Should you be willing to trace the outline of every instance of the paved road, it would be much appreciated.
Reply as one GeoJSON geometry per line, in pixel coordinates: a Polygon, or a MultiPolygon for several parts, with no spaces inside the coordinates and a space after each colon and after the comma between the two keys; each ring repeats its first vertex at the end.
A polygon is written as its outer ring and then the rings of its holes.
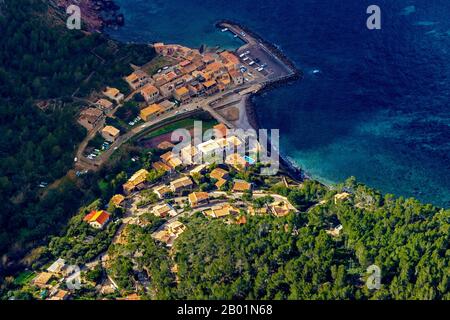
{"type": "MultiPolygon", "coordinates": [[[[150,130],[156,130],[161,126],[190,116],[192,112],[201,109],[210,114],[218,121],[224,123],[230,128],[234,128],[234,125],[219,113],[215,110],[219,100],[234,94],[244,95],[255,92],[261,89],[263,83],[283,78],[292,74],[294,72],[262,43],[248,34],[242,36],[243,30],[238,26],[227,24],[223,24],[224,27],[228,27],[230,30],[239,35],[246,43],[239,51],[247,50],[251,51],[251,55],[260,56],[269,66],[265,69],[272,70],[272,74],[262,78],[259,74],[257,78],[238,87],[210,97],[195,98],[191,103],[182,106],[176,111],[172,111],[142,125],[137,126],[125,134],[121,136],[112,144],[111,148],[102,154],[94,160],[90,160],[84,157],[83,153],[89,142],[104,125],[104,119],[90,132],[80,145],[77,152],[78,163],[77,166],[80,170],[85,169],[96,171],[101,167],[118,148],[135,136],[150,130]]],[[[135,91],[126,97],[125,101],[129,101],[133,96],[135,91]]],[[[120,107],[120,104],[112,113],[120,107]]]]}
{"type": "Polygon", "coordinates": [[[220,94],[209,97],[204,97],[196,98],[189,104],[182,105],[176,110],[171,111],[141,125],[135,127],[126,133],[122,135],[111,145],[109,149],[104,152],[95,159],[91,160],[87,159],[84,155],[84,151],[89,142],[104,126],[105,121],[103,118],[83,141],[78,149],[77,154],[78,162],[75,167],[79,170],[86,170],[97,171],[110,157],[115,151],[132,138],[140,134],[150,131],[156,130],[170,123],[176,122],[182,119],[188,118],[200,110],[203,110],[209,113],[217,120],[224,123],[231,128],[233,128],[233,124],[227,120],[212,108],[210,104],[215,104],[222,99],[234,94],[239,91],[247,89],[253,85],[252,83],[248,83],[239,87],[230,89],[220,94]]]}

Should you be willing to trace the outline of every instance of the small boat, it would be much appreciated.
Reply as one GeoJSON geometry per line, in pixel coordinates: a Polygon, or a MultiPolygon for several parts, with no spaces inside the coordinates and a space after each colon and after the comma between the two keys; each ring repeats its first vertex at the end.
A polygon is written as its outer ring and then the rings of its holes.
{"type": "Polygon", "coordinates": [[[316,69],[311,72],[314,74],[320,73],[320,70],[318,69],[316,69]]]}
{"type": "Polygon", "coordinates": [[[237,38],[239,36],[236,34],[235,33],[234,38],[237,38]]]}
{"type": "Polygon", "coordinates": [[[226,32],[230,29],[227,28],[225,28],[220,31],[225,32],[226,32]]]}

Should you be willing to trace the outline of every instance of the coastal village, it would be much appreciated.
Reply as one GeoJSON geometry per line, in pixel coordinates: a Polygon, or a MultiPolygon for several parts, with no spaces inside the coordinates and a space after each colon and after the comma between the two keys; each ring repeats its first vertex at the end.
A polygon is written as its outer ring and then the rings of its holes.
{"type": "MultiPolygon", "coordinates": [[[[191,49],[178,45],[165,45],[161,43],[157,43],[153,45],[157,54],[172,61],[173,65],[161,67],[154,75],[150,75],[141,69],[135,71],[124,79],[129,86],[132,93],[127,97],[116,88],[108,87],[102,93],[104,97],[97,100],[94,107],[88,108],[82,111],[78,122],[88,130],[93,130],[105,114],[114,117],[114,111],[126,100],[131,100],[136,94],[143,101],[139,103],[139,116],[133,121],[128,124],[132,127],[141,121],[146,122],[154,120],[161,116],[170,112],[175,115],[181,112],[183,106],[190,103],[195,99],[200,100],[231,89],[236,88],[244,84],[244,73],[245,67],[240,67],[240,61],[233,53],[226,51],[219,53],[211,53],[201,54],[197,49],[191,49]]],[[[116,141],[121,134],[120,130],[111,125],[106,125],[99,131],[108,144],[116,141]]],[[[90,158],[95,158],[96,154],[90,154],[90,158]]]]}
{"type": "MultiPolygon", "coordinates": [[[[149,171],[141,169],[134,173],[122,186],[123,193],[112,196],[109,202],[112,208],[121,208],[124,212],[122,217],[118,217],[104,209],[91,210],[80,222],[101,233],[111,224],[120,224],[111,244],[120,243],[125,236],[126,226],[133,225],[145,228],[148,224],[148,214],[165,221],[150,235],[161,246],[171,250],[177,239],[187,228],[183,221],[198,212],[208,219],[221,219],[223,223],[241,225],[247,223],[248,216],[261,215],[272,215],[276,217],[284,217],[291,213],[296,213],[297,209],[287,198],[266,190],[258,190],[253,183],[237,178],[238,174],[258,164],[240,161],[231,160],[219,165],[206,162],[197,166],[193,161],[193,153],[182,152],[185,156],[182,160],[173,156],[172,152],[168,151],[161,156],[159,161],[153,163],[152,167],[162,174],[157,180],[151,180],[149,171]],[[264,205],[255,207],[254,203],[255,199],[261,199],[264,205]]],[[[63,300],[71,297],[71,291],[59,288],[69,278],[74,276],[63,258],[59,258],[31,281],[40,289],[43,297],[52,300],[63,300]]],[[[107,269],[109,258],[105,251],[98,257],[80,268],[85,272],[99,265],[107,269]]],[[[100,294],[112,293],[120,289],[112,277],[108,276],[105,281],[97,286],[100,294]]],[[[223,132],[223,145],[227,146],[227,128],[222,123],[214,127],[219,132],[223,132]]],[[[283,176],[275,176],[272,181],[287,182],[283,176]]],[[[171,143],[165,142],[159,147],[166,148],[171,143]]],[[[232,137],[235,143],[240,140],[236,137],[232,137]]],[[[235,153],[236,158],[240,159],[239,155],[235,153]]],[[[135,294],[131,298],[139,298],[135,294]]]]}
{"type": "MultiPolygon", "coordinates": [[[[278,312],[271,301],[450,300],[449,261],[450,209],[407,196],[415,193],[427,201],[449,202],[430,175],[415,175],[417,167],[404,173],[390,163],[364,162],[365,167],[390,169],[384,173],[400,173],[405,182],[368,173],[334,183],[315,170],[313,176],[323,176],[320,182],[295,165],[304,159],[303,149],[322,168],[336,168],[343,179],[356,157],[337,158],[331,153],[340,142],[319,130],[311,130],[316,139],[300,134],[302,126],[314,127],[293,108],[305,96],[296,82],[303,75],[282,50],[306,66],[311,52],[318,54],[324,43],[314,36],[320,29],[303,30],[301,51],[295,50],[296,14],[323,11],[318,2],[287,6],[247,3],[220,3],[216,8],[207,3],[191,9],[191,18],[178,3],[89,0],[0,0],[0,23],[4,36],[1,67],[2,137],[0,241],[0,297],[17,312],[16,302],[48,301],[111,300],[173,301],[162,315],[208,317],[218,314],[272,316],[278,312]],[[204,23],[221,15],[250,24],[275,42],[271,44],[240,23],[227,20],[216,21],[216,35],[204,23]],[[194,306],[188,301],[217,301],[235,301],[223,306],[225,310],[194,306]],[[142,43],[158,34],[180,43],[142,43]],[[357,179],[380,185],[386,191],[393,186],[394,195],[374,188],[357,179]],[[125,23],[124,16],[136,19],[122,30],[111,30],[125,23]],[[286,85],[283,89],[266,95],[269,90],[286,85]],[[265,301],[253,305],[242,301],[265,301]],[[206,31],[205,45],[199,41],[206,31]],[[406,194],[400,187],[411,186],[406,194]]],[[[320,70],[305,70],[307,79],[320,80],[320,70]]],[[[348,12],[349,7],[337,12],[328,5],[331,19],[348,12]]],[[[332,55],[331,66],[349,55],[332,55]]],[[[441,161],[423,164],[444,170],[441,161]]],[[[412,149],[396,137],[393,145],[412,149]]],[[[405,28],[419,37],[421,28],[405,28]]],[[[419,16],[415,15],[404,19],[407,25],[419,16]]],[[[113,301],[107,309],[121,305],[113,301]]]]}
{"type": "MultiPolygon", "coordinates": [[[[232,95],[248,95],[261,89],[263,84],[281,69],[274,64],[265,63],[253,56],[248,46],[235,52],[226,51],[202,53],[198,50],[178,45],[155,43],[153,47],[160,58],[172,63],[157,68],[152,75],[140,68],[124,78],[129,87],[131,93],[127,96],[115,87],[107,87],[92,106],[82,111],[78,120],[89,132],[88,138],[92,139],[99,134],[103,140],[97,150],[83,151],[74,159],[78,168],[77,175],[83,175],[98,164],[99,159],[109,156],[130,138],[167,119],[199,108],[210,113],[219,123],[213,127],[214,137],[206,141],[184,146],[178,154],[173,152],[174,145],[172,141],[162,141],[156,146],[161,154],[158,160],[151,163],[152,172],[157,173],[156,178],[144,167],[132,174],[122,186],[122,192],[111,197],[108,207],[93,209],[83,216],[79,224],[86,225],[98,234],[114,230],[111,245],[122,243],[126,237],[126,227],[132,225],[144,228],[149,224],[149,215],[162,221],[158,228],[152,231],[151,236],[158,245],[171,251],[179,238],[187,228],[185,223],[192,215],[199,214],[208,219],[220,219],[226,224],[245,225],[250,216],[263,215],[282,217],[299,211],[286,197],[270,191],[267,187],[267,181],[255,183],[248,178],[267,164],[259,162],[259,153],[264,151],[263,146],[245,136],[235,134],[234,124],[218,114],[211,107],[219,100],[232,95]],[[130,131],[126,133],[105,121],[108,117],[114,119],[116,110],[132,99],[139,102],[139,114],[127,126],[130,131]],[[123,213],[120,217],[115,212],[117,208],[123,213]]],[[[34,277],[31,282],[38,290],[40,298],[50,300],[69,300],[73,292],[64,283],[100,266],[107,270],[110,260],[106,250],[75,272],[64,258],[59,258],[34,277]]],[[[108,275],[100,283],[93,283],[99,294],[107,295],[121,290],[112,277],[108,275]]],[[[269,178],[270,184],[301,187],[301,182],[282,175],[276,175],[269,178]]],[[[326,232],[332,236],[338,236],[343,227],[337,225],[326,232]]],[[[335,201],[345,201],[351,194],[343,193],[336,196],[335,201]]],[[[145,289],[145,279],[141,279],[135,288],[145,289]]],[[[140,299],[137,292],[124,298],[130,300],[140,299]]],[[[235,32],[245,38],[247,34],[236,27],[235,32]]],[[[248,45],[257,40],[249,39],[248,45]]],[[[176,274],[176,265],[172,271],[176,274]]]]}
{"type": "MultiPolygon", "coordinates": [[[[222,164],[207,162],[196,164],[194,158],[197,152],[208,157],[209,148],[199,145],[186,148],[181,153],[181,157],[176,156],[170,151],[163,153],[158,161],[152,163],[153,169],[160,174],[156,178],[152,177],[149,171],[143,168],[135,172],[122,186],[122,193],[114,194],[109,202],[108,210],[120,209],[123,214],[119,216],[100,208],[88,212],[79,223],[87,225],[98,233],[105,233],[109,226],[114,225],[116,229],[111,245],[127,243],[127,226],[135,226],[144,229],[149,225],[149,215],[163,222],[150,234],[156,244],[172,253],[178,239],[188,228],[185,222],[198,213],[209,220],[220,220],[226,224],[245,225],[252,216],[270,215],[280,218],[299,213],[298,209],[284,196],[271,191],[267,187],[274,184],[281,184],[289,187],[302,188],[302,183],[290,179],[283,175],[278,175],[270,178],[270,183],[253,183],[242,178],[241,174],[250,171],[254,174],[261,163],[245,161],[236,153],[222,164]]],[[[107,250],[91,261],[80,267],[81,271],[75,274],[63,258],[58,258],[32,280],[32,284],[38,288],[42,298],[50,300],[68,300],[75,291],[65,288],[64,283],[75,277],[80,277],[83,282],[89,281],[80,276],[100,266],[107,271],[111,261],[107,250]]],[[[216,145],[215,152],[224,151],[227,147],[232,149],[241,142],[238,137],[227,138],[229,129],[223,124],[219,124],[214,127],[222,142],[216,145]]],[[[120,294],[121,288],[116,283],[113,276],[107,275],[102,282],[94,285],[99,295],[120,294]]],[[[140,272],[135,292],[120,299],[133,300],[140,300],[139,292],[146,289],[147,277],[140,272]]],[[[333,196],[334,205],[346,201],[352,196],[351,191],[344,191],[333,196]]],[[[331,237],[338,237],[343,229],[342,224],[336,224],[325,232],[331,237]]],[[[169,150],[173,144],[165,140],[158,147],[162,150],[169,150]]],[[[324,200],[316,205],[324,205],[330,200],[324,200]]],[[[171,272],[177,273],[175,264],[171,272]]],[[[208,141],[209,145],[215,141],[208,141]]]]}
{"type": "Polygon", "coordinates": [[[79,115],[78,122],[88,130],[88,136],[81,145],[75,159],[78,174],[86,173],[86,170],[96,170],[124,143],[135,137],[151,130],[157,126],[161,126],[190,117],[195,113],[204,112],[208,113],[219,122],[223,123],[229,128],[249,129],[255,126],[248,123],[248,115],[245,109],[245,101],[252,94],[259,91],[269,84],[298,76],[296,72],[267,48],[266,44],[252,37],[237,26],[225,24],[221,32],[231,32],[241,39],[245,45],[233,52],[226,50],[207,50],[203,52],[180,45],[157,43],[152,45],[158,57],[141,67],[132,66],[136,70],[123,79],[128,87],[128,92],[122,92],[116,87],[106,87],[104,91],[91,97],[91,106],[84,109],[79,115]],[[238,104],[237,117],[232,119],[218,109],[228,106],[233,109],[233,104],[238,104]],[[119,112],[129,115],[132,111],[129,104],[133,104],[134,116],[125,118],[118,116],[119,112]]]}

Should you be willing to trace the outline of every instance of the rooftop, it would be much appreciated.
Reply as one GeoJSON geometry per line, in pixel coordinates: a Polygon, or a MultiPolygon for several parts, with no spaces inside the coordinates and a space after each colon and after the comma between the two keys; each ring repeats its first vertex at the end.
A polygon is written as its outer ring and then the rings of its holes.
{"type": "Polygon", "coordinates": [[[213,207],[209,210],[204,211],[205,215],[210,216],[215,218],[219,218],[232,214],[238,214],[239,210],[229,204],[223,204],[225,205],[213,207]]]}
{"type": "Polygon", "coordinates": [[[162,195],[172,192],[171,191],[166,185],[161,185],[163,186],[158,186],[153,189],[153,191],[162,195]]]}
{"type": "Polygon", "coordinates": [[[207,141],[202,143],[197,146],[198,149],[203,153],[209,153],[221,148],[220,147],[219,144],[214,140],[209,140],[207,141]]]}
{"type": "Polygon", "coordinates": [[[203,84],[205,87],[205,88],[209,88],[217,84],[218,83],[214,80],[209,80],[211,81],[208,81],[203,84]]]}
{"type": "Polygon", "coordinates": [[[176,95],[178,96],[182,96],[188,94],[189,94],[189,90],[185,87],[182,87],[178,89],[175,92],[176,95]]]}
{"type": "Polygon", "coordinates": [[[145,95],[152,95],[158,93],[159,93],[159,91],[156,87],[151,84],[148,84],[142,88],[140,92],[145,95]]]}
{"type": "Polygon", "coordinates": [[[120,205],[125,199],[125,197],[124,196],[120,194],[117,194],[113,196],[110,201],[117,207],[117,206],[121,206],[120,205]]]}
{"type": "Polygon", "coordinates": [[[95,103],[98,105],[102,107],[107,109],[111,107],[114,104],[108,100],[104,99],[100,99],[95,103]]]}
{"type": "Polygon", "coordinates": [[[141,110],[141,114],[143,117],[147,117],[164,111],[164,109],[158,104],[153,104],[141,110]]]}
{"type": "Polygon", "coordinates": [[[132,184],[130,185],[136,186],[146,181],[149,174],[149,172],[148,171],[144,169],[141,169],[132,175],[132,176],[128,181],[127,183],[132,184]]]}
{"type": "Polygon", "coordinates": [[[153,209],[154,214],[158,216],[164,216],[168,214],[168,213],[174,209],[167,204],[163,204],[159,205],[156,205],[153,209]]]}
{"type": "Polygon", "coordinates": [[[234,180],[233,191],[240,192],[242,192],[251,190],[252,186],[251,184],[243,180],[234,180]]]}
{"type": "Polygon", "coordinates": [[[221,168],[216,168],[210,172],[210,177],[218,180],[223,179],[223,177],[227,175],[229,172],[221,168]]]}
{"type": "Polygon", "coordinates": [[[171,182],[170,185],[174,188],[176,189],[184,187],[190,186],[193,184],[192,180],[188,177],[183,177],[181,178],[180,178],[171,182]]]}
{"type": "Polygon", "coordinates": [[[95,222],[100,223],[98,224],[102,225],[110,218],[110,214],[103,210],[98,211],[94,210],[92,211],[84,217],[83,221],[90,223],[95,222]]]}
{"type": "Polygon", "coordinates": [[[209,199],[209,194],[206,192],[194,192],[190,194],[189,195],[188,197],[190,202],[192,204],[207,200],[209,199]]]}
{"type": "Polygon", "coordinates": [[[45,285],[50,281],[53,276],[53,274],[48,272],[42,272],[35,278],[34,278],[33,282],[38,285],[45,285]]]}
{"type": "Polygon", "coordinates": [[[105,95],[109,96],[113,96],[114,97],[121,93],[120,92],[117,88],[107,87],[107,88],[104,92],[105,95]]]}
{"type": "Polygon", "coordinates": [[[104,133],[106,133],[114,137],[115,136],[116,136],[120,134],[120,130],[112,126],[108,126],[110,125],[106,126],[102,129],[103,134],[104,133]]]}
{"type": "Polygon", "coordinates": [[[199,165],[190,171],[190,175],[196,174],[197,173],[199,174],[205,170],[208,166],[209,165],[204,164],[200,164],[202,165],[199,165]]]}
{"type": "Polygon", "coordinates": [[[156,170],[158,171],[162,171],[166,172],[171,171],[172,168],[170,167],[166,164],[162,162],[159,161],[157,162],[152,163],[152,167],[156,170]]]}

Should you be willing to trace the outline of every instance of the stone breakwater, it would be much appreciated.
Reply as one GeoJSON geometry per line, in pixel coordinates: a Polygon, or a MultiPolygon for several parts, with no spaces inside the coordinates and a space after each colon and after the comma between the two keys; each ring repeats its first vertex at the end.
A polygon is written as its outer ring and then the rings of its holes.
{"type": "Polygon", "coordinates": [[[256,33],[251,30],[244,25],[230,20],[220,20],[214,25],[218,28],[222,28],[223,24],[227,24],[236,26],[243,30],[246,34],[264,45],[270,52],[284,63],[293,73],[293,75],[288,76],[293,78],[290,80],[294,80],[301,76],[301,72],[297,68],[293,62],[277,47],[271,43],[267,41],[256,33]]]}

